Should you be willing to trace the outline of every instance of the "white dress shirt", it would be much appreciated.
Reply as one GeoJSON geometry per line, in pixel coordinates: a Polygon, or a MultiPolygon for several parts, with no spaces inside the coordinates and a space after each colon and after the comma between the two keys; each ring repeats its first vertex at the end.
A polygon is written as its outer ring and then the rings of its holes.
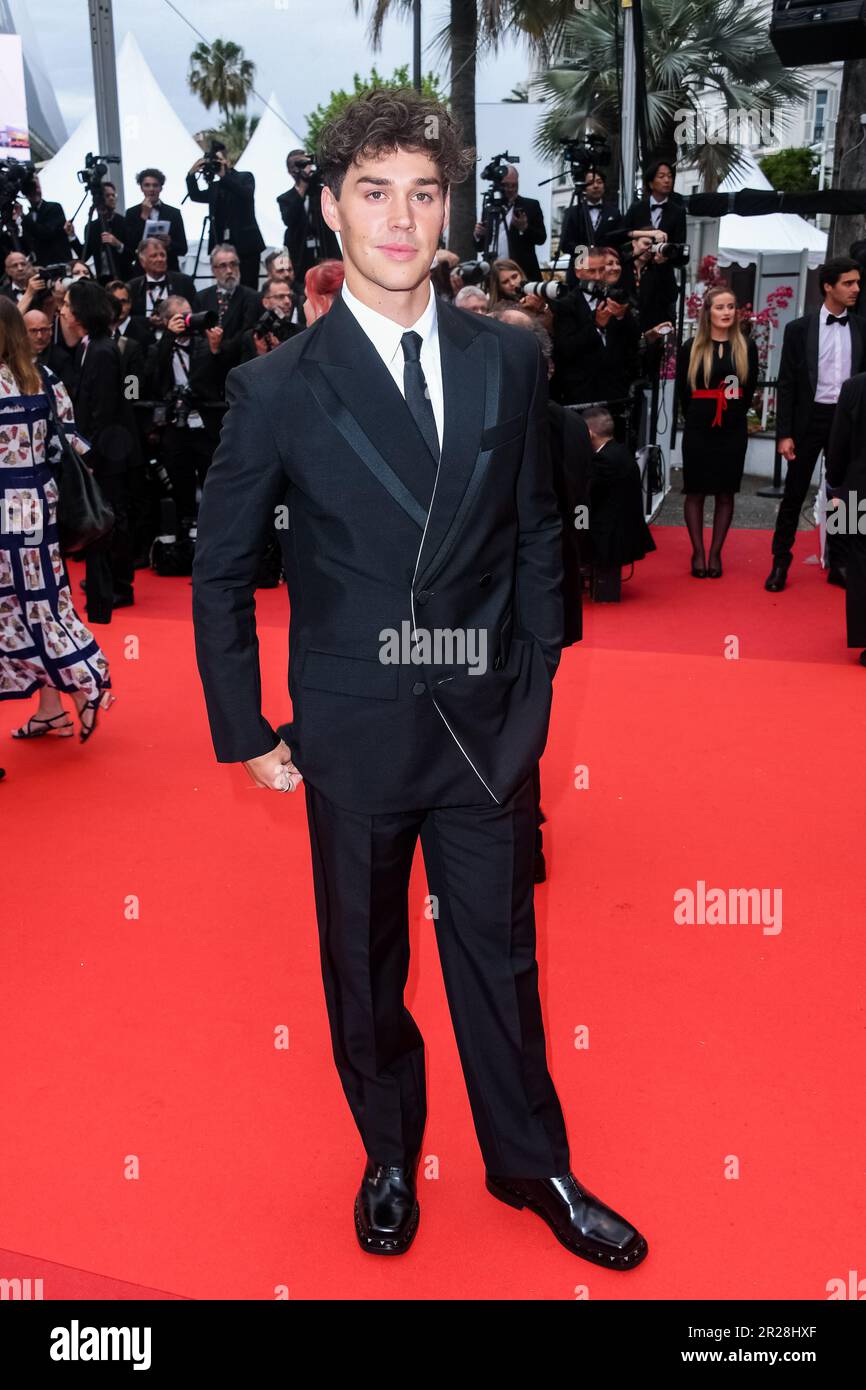
{"type": "Polygon", "coordinates": [[[344,280],[341,291],[344,301],[375,348],[405,399],[403,375],[404,361],[401,339],[404,332],[413,331],[421,335],[420,361],[432,406],[441,450],[444,431],[444,400],[439,343],[436,298],[430,281],[427,306],[417,320],[408,329],[382,314],[370,308],[353,295],[344,280]]]}
{"type": "Polygon", "coordinates": [[[497,252],[497,258],[507,259],[511,256],[508,239],[508,233],[515,209],[515,203],[505,206],[499,225],[497,252]]]}
{"type": "MultiPolygon", "coordinates": [[[[822,304],[819,314],[818,376],[815,397],[816,403],[836,403],[843,383],[851,374],[851,363],[852,359],[850,322],[844,325],[837,323],[827,324],[829,310],[822,304]]],[[[845,317],[851,311],[845,310],[845,317]]]]}

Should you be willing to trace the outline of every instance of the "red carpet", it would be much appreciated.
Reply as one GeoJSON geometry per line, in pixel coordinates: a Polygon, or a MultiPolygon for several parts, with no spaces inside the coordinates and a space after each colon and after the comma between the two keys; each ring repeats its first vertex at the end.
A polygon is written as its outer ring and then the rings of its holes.
{"type": "MultiPolygon", "coordinates": [[[[786,592],[765,594],[770,542],[766,533],[732,532],[722,582],[691,580],[683,530],[656,528],[659,551],[640,564],[620,606],[588,608],[586,641],[563,654],[542,777],[550,881],[537,892],[539,955],[551,1067],[568,1121],[575,1173],[596,1193],[642,1226],[651,1254],[635,1274],[608,1273],[568,1254],[531,1213],[513,1211],[488,1196],[445,1002],[420,864],[413,879],[413,965],[407,1000],[427,1040],[430,1102],[420,1233],[407,1257],[375,1261],[356,1247],[351,1209],[364,1158],[331,1059],[319,968],[303,800],[257,792],[242,769],[215,764],[193,657],[189,582],[138,574],[138,604],[97,632],[111,661],[117,700],[93,741],[10,742],[5,731],[25,718],[31,702],[4,703],[0,793],[4,854],[0,980],[5,1049],[0,1096],[0,1248],[0,1277],[44,1277],[44,1296],[273,1299],[282,1285],[292,1298],[572,1299],[581,1287],[594,1299],[825,1298],[827,1281],[863,1268],[864,1192],[864,861],[858,789],[866,759],[866,673],[844,645],[843,594],[802,561],[815,544],[804,535],[786,592]],[[782,889],[783,930],[767,935],[760,925],[677,925],[673,893],[701,881],[709,887],[782,889]],[[589,788],[573,788],[575,765],[588,766],[589,788]],[[274,1048],[275,1029],[289,1028],[289,1049],[274,1048]],[[590,1047],[575,1049],[575,1030],[586,1027],[590,1047]],[[724,657],[730,637],[739,640],[739,660],[724,657]]],[[[274,724],[287,716],[285,589],[258,595],[266,712],[274,724]]]]}

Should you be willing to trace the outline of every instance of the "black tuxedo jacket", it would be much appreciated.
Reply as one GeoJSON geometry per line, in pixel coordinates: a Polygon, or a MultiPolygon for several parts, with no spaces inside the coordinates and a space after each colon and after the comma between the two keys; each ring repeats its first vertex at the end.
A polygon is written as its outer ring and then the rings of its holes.
{"type": "Polygon", "coordinates": [[[125,221],[122,215],[116,212],[110,215],[107,226],[97,217],[91,218],[87,223],[81,255],[83,260],[93,260],[96,275],[102,279],[113,278],[128,280],[139,261],[133,260],[128,247],[125,221]],[[122,242],[121,247],[107,246],[101,240],[103,231],[109,231],[122,242]],[[108,252],[110,252],[113,265],[109,261],[108,252]]]}
{"type": "Polygon", "coordinates": [[[136,461],[135,430],[131,406],[124,396],[124,364],[117,345],[111,337],[90,340],[85,353],[79,343],[73,357],[71,375],[67,376],[77,426],[92,445],[92,451],[85,459],[98,478],[126,473],[128,467],[136,461]]]}
{"type": "MultiPolygon", "coordinates": [[[[170,222],[169,241],[167,252],[167,267],[169,271],[177,272],[179,268],[179,257],[186,255],[188,247],[181,209],[160,202],[156,206],[159,220],[170,222]]],[[[141,202],[126,210],[123,216],[124,230],[123,238],[132,264],[138,264],[137,257],[138,248],[146,232],[146,222],[141,216],[141,202]]]]}
{"type": "MultiPolygon", "coordinates": [[[[193,308],[196,297],[195,283],[190,277],[180,272],[168,271],[165,277],[167,284],[167,296],[176,295],[186,298],[193,308]]],[[[146,290],[147,276],[142,274],[135,277],[128,282],[131,304],[131,315],[147,319],[147,294],[146,290]]]]}
{"type": "MultiPolygon", "coordinates": [[[[778,376],[777,397],[776,440],[802,437],[811,422],[818,377],[819,325],[819,311],[814,311],[788,323],[785,328],[778,376]]],[[[859,373],[866,365],[866,321],[849,312],[851,339],[851,374],[859,373]]]]}
{"type": "MultiPolygon", "coordinates": [[[[541,206],[537,200],[525,198],[518,194],[515,198],[513,207],[527,212],[528,224],[524,233],[509,225],[507,230],[509,257],[517,262],[528,280],[536,280],[542,278],[535,248],[546,240],[546,231],[541,206]]],[[[474,237],[475,245],[481,248],[484,244],[484,238],[474,237]]]]}
{"type": "Polygon", "coordinates": [[[837,489],[853,490],[861,496],[866,495],[866,372],[858,372],[843,384],[834,416],[826,456],[826,477],[830,486],[837,489]]]}
{"type": "MultiPolygon", "coordinates": [[[[659,229],[667,233],[670,242],[681,244],[687,241],[687,216],[684,202],[679,194],[672,192],[663,206],[659,229]]],[[[625,225],[627,230],[637,230],[652,227],[652,221],[649,196],[635,200],[625,214],[625,225]]]]}
{"type": "Polygon", "coordinates": [[[574,204],[566,211],[560,233],[559,254],[568,255],[569,260],[566,272],[566,283],[572,288],[578,283],[573,264],[573,253],[578,246],[595,246],[618,245],[622,242],[625,224],[618,206],[611,202],[602,202],[597,226],[593,226],[587,205],[574,204]]]}
{"type": "Polygon", "coordinates": [[[193,610],[197,657],[218,761],[248,760],[276,747],[277,735],[260,710],[261,688],[254,618],[254,581],[259,557],[274,527],[275,508],[288,508],[288,526],[278,527],[291,606],[289,680],[294,720],[279,728],[303,777],[338,805],[371,813],[449,804],[444,766],[460,750],[479,805],[506,801],[533,771],[546,741],[552,686],[562,644],[561,526],[551,482],[545,363],[532,334],[437,302],[445,413],[444,444],[437,471],[401,392],[340,294],[327,315],[272,353],[233,370],[226,381],[229,407],[203,491],[193,575],[193,610]],[[483,673],[435,649],[428,664],[406,661],[413,622],[420,634],[469,633],[487,657],[483,673]],[[407,639],[398,665],[382,659],[393,633],[407,639]]]}
{"type": "Polygon", "coordinates": [[[320,248],[319,259],[342,259],[337,236],[327,225],[321,215],[321,190],[312,189],[310,193],[310,217],[306,213],[303,200],[295,187],[277,197],[278,206],[285,227],[284,242],[292,261],[296,284],[303,288],[305,272],[316,262],[315,250],[307,245],[311,221],[318,233],[320,248]]]}
{"type": "MultiPolygon", "coordinates": [[[[223,335],[221,354],[231,367],[237,365],[240,357],[244,333],[256,323],[263,312],[260,294],[248,287],[239,285],[232,295],[222,321],[223,335]]],[[[216,286],[212,285],[197,293],[193,302],[194,311],[218,310],[218,299],[216,286]]]]}
{"type": "Polygon", "coordinates": [[[22,227],[25,250],[31,254],[36,264],[42,266],[69,261],[74,253],[69,239],[64,229],[66,217],[63,207],[59,203],[43,200],[37,209],[32,208],[22,216],[22,227]]]}
{"type": "Polygon", "coordinates": [[[211,220],[209,226],[208,252],[221,242],[227,242],[234,246],[240,256],[259,254],[265,245],[255,217],[255,179],[252,173],[229,169],[221,178],[214,180],[210,188],[200,189],[193,174],[187,174],[187,191],[191,201],[210,204],[211,220]]]}
{"type": "Polygon", "coordinates": [[[640,335],[637,318],[631,308],[622,319],[610,318],[603,340],[596,325],[594,311],[586,301],[582,288],[576,287],[571,293],[553,303],[553,332],[555,371],[550,391],[557,401],[568,405],[620,399],[627,395],[631,382],[637,374],[637,354],[640,335]]]}
{"type": "Polygon", "coordinates": [[[619,568],[642,558],[657,548],[644,516],[640,470],[634,456],[626,446],[612,440],[592,455],[589,472],[590,522],[588,540],[589,557],[597,567],[606,569],[619,568]]]}

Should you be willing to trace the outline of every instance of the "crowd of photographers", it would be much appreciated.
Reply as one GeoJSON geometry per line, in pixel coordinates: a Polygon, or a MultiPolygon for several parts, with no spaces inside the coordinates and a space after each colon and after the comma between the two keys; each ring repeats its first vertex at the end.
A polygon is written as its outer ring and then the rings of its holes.
{"type": "MultiPolygon", "coordinates": [[[[325,312],[342,281],[339,244],[321,217],[317,172],[310,154],[294,149],[285,161],[293,186],[277,200],[285,229],[284,245],[268,254],[256,220],[254,176],[234,170],[218,142],[187,174],[187,196],[208,206],[209,285],[197,289],[199,250],[192,277],[180,269],[190,255],[181,209],[163,200],[165,176],[155,167],[136,175],[142,198],[121,215],[105,163],[91,155],[81,176],[91,199],[81,236],[60,205],[44,199],[37,174],[26,169],[4,213],[0,244],[4,272],[0,290],[22,313],[35,360],[55,372],[72,397],[78,431],[92,444],[92,467],[117,516],[113,535],[87,556],[87,614],[89,622],[108,622],[114,609],[134,602],[134,569],[150,564],[160,573],[190,573],[198,496],[219,438],[227,374],[235,365],[271,351],[325,312]]],[[[564,280],[542,281],[536,248],[548,238],[539,203],[520,195],[516,165],[499,161],[475,231],[478,260],[463,262],[442,247],[432,271],[435,291],[469,312],[504,314],[515,309],[529,318],[550,363],[550,399],[559,406],[609,407],[617,440],[625,437],[634,384],[658,369],[661,341],[673,328],[678,288],[674,268],[686,254],[684,206],[673,191],[674,169],[661,162],[647,172],[647,196],[623,212],[606,195],[604,173],[592,168],[581,181],[581,193],[564,218],[559,245],[568,265],[564,280]]],[[[261,583],[277,583],[280,573],[277,546],[263,562],[261,583]]]]}

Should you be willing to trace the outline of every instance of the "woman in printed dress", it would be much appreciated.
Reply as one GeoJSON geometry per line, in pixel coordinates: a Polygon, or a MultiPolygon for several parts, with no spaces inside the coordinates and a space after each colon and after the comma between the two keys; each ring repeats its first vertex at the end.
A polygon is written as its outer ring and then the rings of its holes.
{"type": "MultiPolygon", "coordinates": [[[[50,734],[72,738],[75,726],[61,700],[61,692],[69,694],[78,712],[82,743],[94,732],[98,710],[113,701],[108,661],[73,606],[68,576],[59,548],[56,515],[58,488],[54,470],[62,447],[51,421],[45,384],[35,364],[23,318],[12,301],[0,297],[0,700],[24,699],[39,691],[39,706],[23,726],[12,732],[12,738],[34,738],[50,734]]],[[[84,450],[84,442],[75,434],[73,410],[65,388],[47,369],[43,369],[55,396],[59,416],[74,447],[84,450]]]]}

